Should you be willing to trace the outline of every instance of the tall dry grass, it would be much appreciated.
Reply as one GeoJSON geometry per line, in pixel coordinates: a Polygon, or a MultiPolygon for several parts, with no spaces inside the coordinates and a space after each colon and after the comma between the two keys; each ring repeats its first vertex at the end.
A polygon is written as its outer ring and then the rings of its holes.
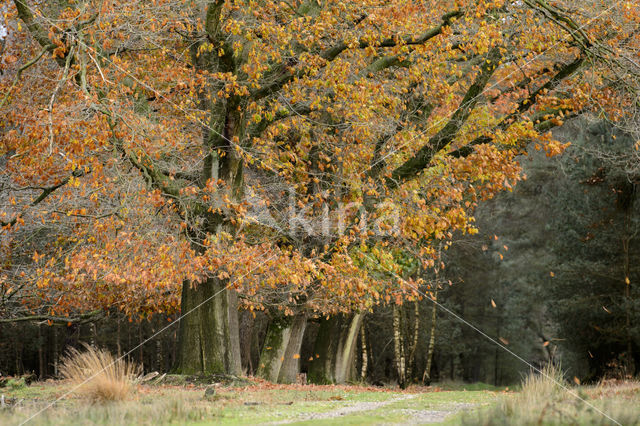
{"type": "Polygon", "coordinates": [[[74,348],[70,349],[62,364],[60,371],[63,378],[69,380],[75,388],[74,393],[81,395],[98,402],[126,400],[132,393],[136,382],[140,376],[141,370],[136,364],[115,358],[110,352],[93,348],[87,345],[86,350],[82,352],[74,348]]]}
{"type": "Polygon", "coordinates": [[[542,370],[542,374],[530,374],[523,381],[521,391],[505,397],[493,407],[463,416],[461,420],[462,424],[485,425],[563,425],[567,424],[578,425],[640,425],[640,405],[638,399],[640,387],[636,381],[619,384],[609,391],[604,385],[575,387],[566,382],[559,367],[549,365],[542,370]]]}

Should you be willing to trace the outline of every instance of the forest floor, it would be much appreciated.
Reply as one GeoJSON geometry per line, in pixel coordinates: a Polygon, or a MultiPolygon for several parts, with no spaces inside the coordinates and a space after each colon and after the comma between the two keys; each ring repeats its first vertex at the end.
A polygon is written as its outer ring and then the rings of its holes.
{"type": "Polygon", "coordinates": [[[485,385],[446,385],[427,387],[412,387],[403,391],[396,388],[385,388],[358,386],[276,385],[260,382],[211,387],[201,384],[153,384],[139,385],[129,401],[114,403],[91,403],[81,395],[69,394],[72,385],[58,381],[0,387],[0,425],[31,424],[35,425],[132,424],[315,424],[359,425],[364,424],[537,424],[576,424],[617,424],[590,407],[596,406],[618,418],[624,417],[622,424],[640,424],[640,383],[620,383],[604,386],[579,387],[575,390],[588,404],[566,395],[540,398],[540,402],[530,402],[530,397],[523,398],[524,392],[496,388],[485,385]]]}

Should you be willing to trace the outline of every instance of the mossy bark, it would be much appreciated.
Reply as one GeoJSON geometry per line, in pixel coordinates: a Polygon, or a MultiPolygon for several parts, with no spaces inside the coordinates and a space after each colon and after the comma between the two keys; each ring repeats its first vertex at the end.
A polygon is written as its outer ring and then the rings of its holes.
{"type": "Polygon", "coordinates": [[[337,315],[328,319],[322,319],[314,347],[315,358],[310,367],[309,374],[309,380],[314,383],[323,384],[339,384],[355,379],[355,356],[356,342],[363,318],[363,314],[358,313],[351,315],[337,315]]]}
{"type": "Polygon", "coordinates": [[[182,291],[181,312],[182,318],[180,322],[178,353],[177,365],[175,371],[181,374],[225,374],[232,371],[230,367],[232,351],[230,347],[228,293],[225,289],[227,283],[214,278],[210,278],[199,284],[184,283],[182,291]]]}
{"type": "Polygon", "coordinates": [[[277,382],[291,334],[292,328],[292,321],[291,317],[277,317],[272,319],[268,326],[267,332],[260,357],[260,363],[258,368],[257,375],[272,382],[277,382]]]}

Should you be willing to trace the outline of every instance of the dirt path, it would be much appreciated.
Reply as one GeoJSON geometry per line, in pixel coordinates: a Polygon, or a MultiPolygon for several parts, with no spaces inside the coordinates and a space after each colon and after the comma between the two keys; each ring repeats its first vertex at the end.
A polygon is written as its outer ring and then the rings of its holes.
{"type": "Polygon", "coordinates": [[[476,407],[476,404],[462,403],[453,403],[445,408],[447,410],[424,410],[404,409],[396,410],[410,418],[409,424],[426,424],[443,422],[446,418],[461,411],[467,410],[476,407]]]}
{"type": "MultiPolygon", "coordinates": [[[[310,413],[306,415],[291,419],[270,423],[271,425],[283,424],[287,424],[304,421],[332,419],[353,414],[358,414],[376,410],[391,404],[415,398],[417,395],[406,395],[401,397],[386,401],[368,402],[358,402],[351,405],[338,408],[332,412],[314,413],[310,413]]],[[[444,410],[424,410],[402,409],[392,410],[411,418],[408,423],[413,424],[425,424],[442,422],[447,417],[460,411],[474,407],[474,404],[457,403],[453,403],[444,410]]]]}

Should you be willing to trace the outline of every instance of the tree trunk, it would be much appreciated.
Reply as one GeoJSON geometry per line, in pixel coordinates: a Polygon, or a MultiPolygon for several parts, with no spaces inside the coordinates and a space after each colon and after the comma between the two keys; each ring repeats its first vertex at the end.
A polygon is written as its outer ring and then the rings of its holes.
{"type": "MultiPolygon", "coordinates": [[[[211,278],[195,286],[190,283],[183,283],[181,311],[186,317],[181,320],[179,332],[179,349],[177,371],[186,374],[241,374],[241,367],[237,302],[237,295],[231,290],[226,289],[228,281],[211,278]]],[[[238,96],[224,97],[214,95],[221,87],[219,82],[214,82],[198,93],[199,109],[208,114],[208,123],[203,126],[203,146],[205,154],[202,163],[198,185],[202,188],[212,182],[224,181],[219,187],[231,201],[242,202],[244,188],[243,159],[229,143],[235,139],[242,140],[246,124],[238,96]]],[[[207,25],[205,29],[207,37],[191,40],[191,60],[195,70],[211,73],[235,73],[236,62],[232,56],[233,49],[218,25],[224,1],[206,2],[207,25]],[[222,48],[204,55],[200,48],[204,40],[222,48]]],[[[237,231],[233,217],[213,212],[208,202],[204,202],[189,213],[203,221],[200,229],[191,229],[194,241],[202,240],[223,230],[234,236],[237,231]]]]}
{"type": "Polygon", "coordinates": [[[361,336],[362,357],[361,376],[361,380],[364,382],[367,376],[368,362],[368,350],[366,338],[366,328],[363,323],[363,325],[360,332],[361,336]]]}
{"type": "Polygon", "coordinates": [[[269,324],[265,341],[261,353],[259,366],[257,375],[269,381],[281,383],[296,383],[299,370],[299,365],[300,351],[306,327],[307,320],[305,315],[299,315],[294,317],[280,317],[273,320],[269,324]]]}
{"type": "Polygon", "coordinates": [[[407,365],[407,376],[410,380],[413,375],[413,369],[415,361],[415,356],[419,339],[420,323],[420,308],[419,301],[416,299],[414,302],[414,318],[413,337],[410,349],[410,353],[409,358],[407,365]]]}
{"type": "Polygon", "coordinates": [[[117,321],[116,337],[117,349],[117,357],[120,358],[122,354],[121,341],[121,325],[120,316],[118,316],[116,321],[117,321]]]}
{"type": "Polygon", "coordinates": [[[270,321],[260,357],[260,361],[257,373],[258,376],[263,378],[272,382],[277,382],[290,338],[292,329],[292,321],[291,317],[276,317],[270,321]]]}
{"type": "Polygon", "coordinates": [[[45,370],[44,349],[45,345],[44,338],[42,332],[42,324],[37,324],[38,332],[38,349],[39,371],[39,379],[43,379],[46,373],[45,370]]]}
{"type": "MultiPolygon", "coordinates": [[[[633,198],[627,207],[625,213],[625,234],[623,238],[623,256],[624,280],[626,328],[627,341],[626,368],[627,375],[634,376],[636,372],[636,366],[634,361],[633,348],[633,340],[631,330],[632,326],[631,315],[631,309],[633,302],[631,297],[630,266],[630,243],[634,236],[631,231],[632,212],[633,202],[633,198]]],[[[635,196],[635,186],[631,185],[631,197],[635,196]]]]}
{"type": "Polygon", "coordinates": [[[238,308],[238,297],[237,292],[233,290],[222,292],[227,294],[228,302],[228,322],[230,343],[228,357],[228,373],[237,376],[242,375],[242,368],[240,344],[238,308]]]}
{"type": "Polygon", "coordinates": [[[406,363],[401,320],[401,311],[402,307],[399,305],[393,305],[393,326],[394,348],[395,357],[397,374],[398,374],[398,383],[401,389],[406,388],[406,363]]]}
{"type": "Polygon", "coordinates": [[[178,349],[176,372],[183,374],[225,374],[233,370],[231,363],[232,350],[230,343],[228,291],[225,290],[226,282],[214,278],[210,278],[200,284],[194,285],[185,281],[182,289],[181,312],[183,316],[180,321],[178,349]]]}
{"type": "Polygon", "coordinates": [[[283,383],[288,384],[297,383],[298,375],[300,371],[300,353],[305,331],[306,330],[307,320],[306,315],[299,315],[293,318],[289,340],[284,356],[278,377],[278,383],[283,383]]]}
{"type": "Polygon", "coordinates": [[[328,319],[321,320],[321,326],[314,346],[315,358],[310,367],[309,376],[310,381],[320,384],[344,383],[355,378],[355,352],[358,334],[364,315],[359,313],[351,316],[337,315],[328,319]]]}
{"type": "MultiPolygon", "coordinates": [[[[437,315],[437,298],[438,292],[435,290],[434,295],[432,310],[430,337],[427,355],[426,365],[422,380],[424,385],[430,385],[432,380],[431,375],[431,370],[432,366],[433,356],[435,345],[435,338],[437,315]]],[[[453,380],[453,366],[452,369],[452,378],[453,380]]]]}

